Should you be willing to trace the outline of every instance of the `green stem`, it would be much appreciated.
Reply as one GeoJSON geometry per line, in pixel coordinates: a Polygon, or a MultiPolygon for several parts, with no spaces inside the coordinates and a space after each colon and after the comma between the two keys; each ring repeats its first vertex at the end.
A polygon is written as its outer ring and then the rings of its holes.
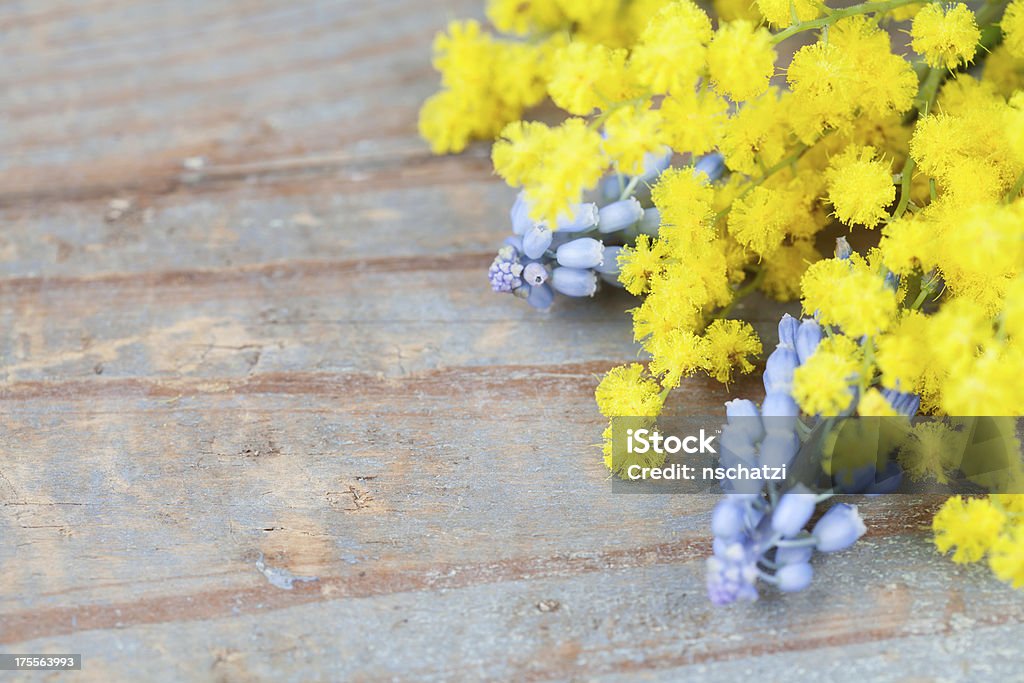
{"type": "Polygon", "coordinates": [[[944,80],[946,73],[942,70],[934,67],[929,70],[920,88],[918,98],[919,103],[917,109],[923,115],[927,115],[933,106],[940,86],[944,80]]]}
{"type": "Polygon", "coordinates": [[[622,190],[619,197],[620,202],[633,194],[639,184],[641,176],[637,175],[631,177],[629,182],[622,190]]]}
{"type": "Polygon", "coordinates": [[[923,0],[887,0],[880,2],[865,2],[845,8],[831,11],[828,15],[816,19],[795,23],[784,30],[774,35],[772,39],[773,45],[777,45],[787,39],[802,32],[826,27],[844,18],[859,15],[887,11],[908,5],[921,3],[923,0]]]}
{"type": "Polygon", "coordinates": [[[891,218],[896,219],[902,216],[905,212],[909,203],[912,178],[913,173],[916,163],[914,159],[908,154],[906,162],[901,173],[900,200],[893,213],[891,218]]]}

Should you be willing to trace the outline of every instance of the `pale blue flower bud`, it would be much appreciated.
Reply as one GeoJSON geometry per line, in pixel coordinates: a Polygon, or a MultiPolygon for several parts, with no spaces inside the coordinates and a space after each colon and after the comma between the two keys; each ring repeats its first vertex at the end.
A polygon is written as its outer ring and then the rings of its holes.
{"type": "Polygon", "coordinates": [[[794,372],[798,365],[798,354],[792,346],[785,346],[780,344],[769,356],[766,362],[766,368],[762,378],[767,393],[790,393],[792,386],[794,372]]]}
{"type": "Polygon", "coordinates": [[[539,286],[529,286],[530,291],[526,301],[535,308],[542,310],[547,310],[552,304],[554,297],[554,293],[551,287],[547,284],[543,284],[539,286]]]}
{"type": "Polygon", "coordinates": [[[644,209],[644,213],[637,226],[640,232],[648,235],[654,237],[658,236],[661,220],[659,210],[655,207],[644,209]]]}
{"type": "Polygon", "coordinates": [[[725,403],[726,415],[729,423],[728,428],[741,431],[748,443],[756,443],[764,437],[764,428],[757,408],[752,401],[745,399],[736,399],[725,403]]]}
{"type": "Polygon", "coordinates": [[[603,274],[614,275],[616,280],[620,269],[618,261],[618,257],[622,250],[622,246],[608,246],[603,249],[602,263],[594,268],[599,273],[603,274]]]}
{"type": "Polygon", "coordinates": [[[522,235],[535,224],[529,216],[529,207],[526,201],[524,192],[519,192],[511,208],[510,215],[512,225],[513,233],[517,235],[522,235]]]}
{"type": "Polygon", "coordinates": [[[745,508],[743,504],[726,497],[717,504],[713,510],[711,527],[714,536],[724,538],[734,538],[744,531],[745,525],[745,508]]]}
{"type": "Polygon", "coordinates": [[[793,398],[789,394],[775,393],[768,393],[760,409],[764,418],[770,418],[796,417],[799,413],[799,409],[793,398]]]}
{"type": "Polygon", "coordinates": [[[917,394],[900,392],[892,389],[885,389],[881,392],[885,398],[896,411],[902,415],[912,417],[917,414],[920,408],[920,398],[917,394]]]}
{"type": "Polygon", "coordinates": [[[893,291],[897,291],[899,287],[900,282],[900,278],[896,274],[891,271],[888,271],[885,276],[884,280],[884,284],[893,291]]]}
{"type": "Polygon", "coordinates": [[[533,259],[537,259],[541,257],[551,244],[552,240],[552,232],[544,225],[533,227],[527,231],[523,238],[523,251],[527,258],[533,259]]]}
{"type": "Polygon", "coordinates": [[[782,318],[779,323],[778,329],[779,339],[779,345],[789,348],[795,348],[796,335],[800,322],[787,313],[782,318]]]}
{"type": "Polygon", "coordinates": [[[602,198],[607,201],[617,200],[621,194],[625,186],[625,179],[621,176],[613,174],[602,179],[599,185],[602,198]]]}
{"type": "Polygon", "coordinates": [[[844,260],[849,258],[852,254],[852,249],[846,238],[841,236],[836,239],[835,256],[836,258],[844,260]]]}
{"type": "Polygon", "coordinates": [[[532,286],[538,286],[543,284],[548,280],[549,276],[547,268],[542,264],[538,262],[531,262],[525,266],[522,272],[522,279],[528,284],[532,286]]]}
{"type": "Polygon", "coordinates": [[[620,289],[624,289],[624,285],[620,282],[618,277],[618,273],[611,274],[609,273],[598,273],[600,280],[609,284],[610,285],[620,289]]]}
{"type": "Polygon", "coordinates": [[[815,495],[810,493],[790,492],[783,495],[772,513],[771,524],[774,531],[787,537],[794,536],[800,532],[810,519],[815,509],[816,499],[815,495]]]}
{"type": "Polygon", "coordinates": [[[573,240],[558,247],[556,257],[559,265],[571,268],[589,269],[603,264],[604,247],[602,242],[592,238],[586,237],[573,240]]]}
{"type": "Polygon", "coordinates": [[[741,417],[745,418],[750,417],[759,417],[759,413],[755,404],[751,401],[747,399],[735,399],[725,403],[726,412],[727,418],[741,417]]]}
{"type": "Polygon", "coordinates": [[[552,272],[550,281],[554,289],[566,295],[576,297],[593,296],[596,291],[597,283],[597,277],[593,271],[568,267],[556,267],[552,272]]]}
{"type": "Polygon", "coordinates": [[[513,247],[517,252],[522,253],[523,251],[523,241],[522,237],[517,235],[505,237],[503,244],[513,247]]]}
{"type": "Polygon", "coordinates": [[[843,550],[849,547],[866,532],[866,528],[855,506],[839,503],[830,508],[814,527],[812,533],[817,541],[817,549],[822,552],[834,552],[843,550]]]}
{"type": "Polygon", "coordinates": [[[813,569],[808,562],[785,565],[778,570],[775,575],[776,583],[779,590],[785,592],[798,592],[807,588],[810,584],[813,577],[813,569]]]}
{"type": "Polygon", "coordinates": [[[633,197],[613,202],[599,209],[598,230],[602,233],[610,233],[630,227],[644,216],[644,210],[637,199],[633,197]]]}
{"type": "Polygon", "coordinates": [[[722,177],[725,169],[724,158],[721,154],[716,152],[705,155],[696,161],[694,168],[694,173],[702,173],[707,176],[710,183],[722,177]]]}
{"type": "Polygon", "coordinates": [[[808,319],[803,321],[798,329],[796,337],[796,348],[800,364],[805,363],[812,355],[820,342],[822,338],[822,330],[818,323],[812,319],[808,319]]]}
{"type": "Polygon", "coordinates": [[[760,444],[760,464],[770,467],[781,467],[790,465],[798,451],[801,443],[796,433],[791,428],[775,428],[780,418],[771,418],[769,422],[768,434],[760,444]]]}
{"type": "Polygon", "coordinates": [[[798,547],[789,547],[777,548],[774,558],[774,562],[778,565],[798,564],[808,562],[813,554],[813,548],[809,546],[800,546],[798,547]]]}
{"type": "Polygon", "coordinates": [[[870,496],[893,493],[898,490],[903,479],[902,470],[897,462],[889,460],[884,471],[875,475],[874,480],[865,488],[865,493],[870,496]]]}
{"type": "Polygon", "coordinates": [[[571,232],[577,232],[587,230],[597,225],[599,215],[599,211],[596,203],[582,203],[571,206],[569,215],[560,215],[556,223],[558,231],[571,232]]]}
{"type": "Polygon", "coordinates": [[[643,161],[643,170],[640,176],[641,181],[650,181],[656,178],[669,167],[674,153],[669,147],[663,147],[661,152],[648,152],[644,154],[643,161]]]}

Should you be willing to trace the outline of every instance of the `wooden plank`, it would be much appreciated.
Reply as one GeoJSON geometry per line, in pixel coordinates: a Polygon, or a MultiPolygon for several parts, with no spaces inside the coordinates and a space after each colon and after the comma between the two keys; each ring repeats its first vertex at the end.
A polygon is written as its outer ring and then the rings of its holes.
{"type": "MultiPolygon", "coordinates": [[[[0,241],[0,527],[0,650],[84,653],[83,680],[564,679],[578,677],[733,680],[752,671],[799,671],[807,679],[889,676],[894,667],[926,677],[956,678],[978,660],[1009,680],[1019,673],[1019,655],[1006,648],[1023,634],[1021,597],[978,568],[957,568],[933,553],[925,529],[936,500],[876,500],[864,507],[871,534],[850,553],[821,560],[810,592],[723,611],[707,605],[702,584],[712,496],[614,496],[595,444],[603,424],[591,396],[600,373],[637,355],[624,311],[636,302],[619,291],[592,301],[567,301],[547,315],[488,291],[483,271],[504,232],[512,194],[491,176],[484,146],[457,158],[432,158],[415,136],[415,108],[435,84],[427,63],[430,36],[449,16],[481,15],[478,2],[307,3],[90,0],[86,3],[0,6],[0,51],[9,67],[1,76],[0,241]],[[288,585],[286,572],[317,580],[288,585]],[[205,157],[200,169],[181,166],[192,156],[205,157]]],[[[760,396],[755,375],[729,387],[691,380],[672,398],[678,410],[718,414],[729,395],[760,396]]],[[[769,338],[782,308],[756,299],[737,309],[769,338]]]]}

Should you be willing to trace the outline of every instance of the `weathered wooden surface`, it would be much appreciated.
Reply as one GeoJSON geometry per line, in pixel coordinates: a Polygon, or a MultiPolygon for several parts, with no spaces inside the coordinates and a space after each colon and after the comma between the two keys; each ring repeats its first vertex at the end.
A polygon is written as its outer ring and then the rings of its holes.
{"type": "MultiPolygon", "coordinates": [[[[633,356],[623,295],[564,305],[546,316],[488,291],[483,270],[503,232],[511,193],[491,177],[483,147],[458,158],[431,158],[415,135],[415,109],[436,83],[427,61],[431,35],[450,16],[479,13],[478,2],[243,2],[94,0],[0,5],[0,145],[0,556],[0,651],[83,653],[81,680],[330,680],[511,678],[782,679],[1021,680],[1024,600],[978,568],[957,568],[935,554],[926,539],[929,504],[878,500],[865,507],[871,535],[848,553],[820,561],[811,591],[731,609],[712,609],[702,593],[710,498],[613,495],[594,446],[602,427],[591,400],[597,374],[633,356]],[[256,565],[319,579],[279,588],[256,565]]],[[[727,391],[695,380],[675,397],[683,409],[718,411],[727,391]]],[[[747,308],[769,330],[777,308],[747,308]]],[[[732,389],[754,393],[756,378],[732,389]]]]}

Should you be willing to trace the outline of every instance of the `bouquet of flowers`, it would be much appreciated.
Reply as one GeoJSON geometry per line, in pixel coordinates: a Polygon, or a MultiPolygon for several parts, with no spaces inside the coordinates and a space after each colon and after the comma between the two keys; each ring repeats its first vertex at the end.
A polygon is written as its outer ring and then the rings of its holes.
{"type": "MultiPolygon", "coordinates": [[[[838,416],[906,418],[895,461],[879,462],[855,491],[879,494],[903,477],[944,483],[953,472],[972,472],[963,448],[939,448],[966,433],[963,422],[910,424],[912,416],[1018,416],[1024,410],[1024,288],[1024,0],[959,3],[881,0],[833,8],[818,0],[715,0],[710,14],[691,0],[493,0],[486,6],[493,33],[474,21],[454,21],[436,38],[433,58],[443,86],[420,110],[420,131],[436,153],[460,152],[473,139],[492,140],[494,171],[520,192],[510,212],[511,232],[488,271],[492,288],[546,310],[558,296],[592,297],[601,285],[623,287],[639,299],[630,316],[648,360],[611,369],[596,389],[597,406],[606,417],[654,421],[683,378],[701,372],[723,383],[753,370],[764,345],[748,322],[730,317],[738,300],[754,291],[802,305],[803,319],[784,316],[764,373],[765,397],[726,403],[726,418],[736,425],[721,458],[789,464],[823,424],[838,416]],[[868,247],[857,253],[840,237],[831,256],[821,254],[822,232],[840,223],[868,247]],[[546,98],[566,113],[556,125],[522,117],[546,98]]],[[[757,597],[759,580],[793,592],[811,582],[811,553],[843,550],[865,532],[855,506],[833,503],[808,530],[818,506],[834,493],[766,485],[726,496],[713,513],[714,555],[708,562],[708,595],[718,604],[757,597]]],[[[1015,456],[997,479],[969,476],[983,495],[950,497],[934,517],[935,545],[957,562],[986,561],[998,578],[1024,588],[1024,479],[1014,427],[994,426],[1015,456]]],[[[641,456],[618,452],[611,424],[605,433],[604,462],[619,477],[641,456]]],[[[659,464],[649,453],[640,464],[659,464]]]]}

